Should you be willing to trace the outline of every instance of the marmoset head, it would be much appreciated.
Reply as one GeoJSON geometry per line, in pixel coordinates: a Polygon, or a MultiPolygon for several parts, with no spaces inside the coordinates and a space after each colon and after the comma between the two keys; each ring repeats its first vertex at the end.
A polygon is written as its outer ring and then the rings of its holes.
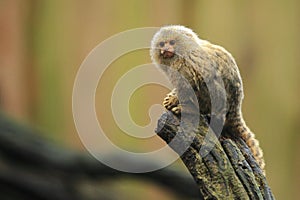
{"type": "Polygon", "coordinates": [[[184,59],[193,49],[193,47],[196,47],[199,40],[197,36],[192,30],[182,26],[176,25],[172,25],[170,26],[166,26],[161,28],[154,36],[151,44],[151,48],[150,53],[153,61],[157,64],[163,64],[167,65],[172,62],[179,59],[184,59]]]}

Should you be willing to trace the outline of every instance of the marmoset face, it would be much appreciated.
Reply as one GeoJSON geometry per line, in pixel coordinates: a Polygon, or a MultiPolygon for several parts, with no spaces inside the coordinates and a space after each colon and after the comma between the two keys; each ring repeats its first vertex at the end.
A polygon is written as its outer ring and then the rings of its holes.
{"type": "Polygon", "coordinates": [[[159,44],[160,56],[161,56],[166,59],[171,58],[175,55],[175,47],[176,41],[172,39],[172,40],[167,41],[163,41],[159,42],[159,44]]]}
{"type": "Polygon", "coordinates": [[[197,46],[194,37],[198,37],[193,33],[187,31],[186,28],[179,26],[173,26],[171,27],[164,27],[157,32],[154,37],[152,41],[151,52],[152,59],[159,64],[167,64],[178,59],[183,59],[187,57],[191,50],[193,50],[193,47],[197,46]]]}

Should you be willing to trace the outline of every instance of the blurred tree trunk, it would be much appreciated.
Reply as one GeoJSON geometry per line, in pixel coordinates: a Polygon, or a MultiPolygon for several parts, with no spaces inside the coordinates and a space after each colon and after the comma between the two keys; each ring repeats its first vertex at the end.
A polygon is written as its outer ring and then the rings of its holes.
{"type": "Polygon", "coordinates": [[[29,116],[28,99],[28,84],[26,74],[26,61],[25,57],[27,49],[25,47],[25,39],[26,35],[25,33],[26,9],[27,5],[24,1],[14,0],[2,0],[0,3],[0,70],[0,107],[14,116],[20,119],[25,119],[29,116]]]}
{"type": "Polygon", "coordinates": [[[193,0],[185,1],[187,0],[181,0],[180,5],[181,18],[180,19],[182,25],[189,27],[194,27],[197,22],[196,17],[195,19],[197,9],[201,1],[193,0]]]}

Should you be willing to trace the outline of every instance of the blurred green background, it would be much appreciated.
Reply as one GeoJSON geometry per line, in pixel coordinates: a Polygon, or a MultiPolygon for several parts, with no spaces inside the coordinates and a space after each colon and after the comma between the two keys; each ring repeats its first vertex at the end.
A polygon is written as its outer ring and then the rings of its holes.
{"type": "MultiPolygon", "coordinates": [[[[73,148],[83,149],[76,131],[72,116],[72,87],[79,66],[90,51],[102,41],[119,32],[138,27],[157,27],[169,24],[180,24],[190,27],[202,38],[223,46],[234,55],[239,66],[244,81],[245,97],[243,108],[245,119],[259,140],[265,154],[268,181],[277,199],[300,199],[300,182],[299,170],[300,166],[300,126],[299,85],[300,61],[300,2],[296,0],[278,1],[251,1],[229,0],[225,1],[213,0],[208,1],[200,0],[151,0],[144,1],[134,0],[122,1],[113,0],[107,1],[85,0],[0,0],[0,105],[2,110],[19,120],[36,127],[58,143],[73,148]]],[[[97,92],[97,115],[104,118],[103,123],[107,132],[120,132],[116,126],[112,117],[110,107],[110,96],[114,85],[125,72],[138,65],[150,62],[148,50],[131,53],[114,62],[100,82],[97,92]]],[[[156,86],[148,86],[139,89],[131,99],[132,114],[137,124],[148,124],[148,108],[153,104],[161,102],[167,90],[156,86]]],[[[164,143],[158,138],[136,145],[142,148],[145,144],[151,148],[158,147],[164,143]]],[[[120,137],[112,136],[113,140],[121,145],[132,145],[132,142],[120,137]]],[[[171,195],[158,192],[156,196],[149,192],[149,198],[172,199],[171,195]]],[[[147,185],[141,191],[156,190],[147,185]]]]}

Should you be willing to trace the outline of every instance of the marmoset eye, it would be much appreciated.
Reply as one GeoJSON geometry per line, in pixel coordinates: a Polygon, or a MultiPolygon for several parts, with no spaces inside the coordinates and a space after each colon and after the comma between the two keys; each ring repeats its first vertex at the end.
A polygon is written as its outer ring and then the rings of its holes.
{"type": "Polygon", "coordinates": [[[163,47],[165,44],[165,42],[160,42],[159,45],[161,47],[163,47]]]}

